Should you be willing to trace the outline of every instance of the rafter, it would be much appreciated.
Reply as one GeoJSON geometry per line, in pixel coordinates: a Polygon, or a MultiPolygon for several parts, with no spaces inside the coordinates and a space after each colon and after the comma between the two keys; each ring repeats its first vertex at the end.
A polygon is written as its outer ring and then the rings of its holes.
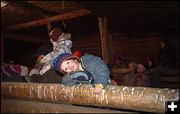
{"type": "Polygon", "coordinates": [[[69,12],[62,14],[54,16],[51,17],[38,20],[36,20],[24,23],[17,24],[10,26],[5,29],[5,31],[16,30],[25,28],[29,28],[42,25],[47,24],[50,22],[55,22],[57,21],[70,19],[78,17],[87,15],[91,13],[91,12],[85,9],[80,9],[82,10],[78,10],[70,12],[69,12]]]}
{"type": "Polygon", "coordinates": [[[21,1],[9,1],[8,3],[15,6],[22,8],[34,13],[38,13],[43,16],[52,15],[57,15],[57,13],[43,9],[39,7],[33,5],[29,3],[21,1]]]}

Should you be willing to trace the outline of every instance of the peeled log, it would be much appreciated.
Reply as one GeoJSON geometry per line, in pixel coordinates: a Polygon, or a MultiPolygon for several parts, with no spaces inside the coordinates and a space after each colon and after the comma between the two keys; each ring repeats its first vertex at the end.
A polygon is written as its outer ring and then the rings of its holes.
{"type": "Polygon", "coordinates": [[[30,113],[114,113],[129,113],[131,112],[115,110],[99,108],[94,107],[80,106],[68,104],[58,104],[56,103],[40,102],[26,100],[14,99],[1,99],[1,104],[4,104],[2,105],[1,106],[1,113],[25,113],[23,114],[30,113]],[[23,107],[24,108],[19,108],[19,107],[23,107]]]}
{"type": "Polygon", "coordinates": [[[83,85],[69,86],[65,86],[61,84],[50,84],[30,83],[8,82],[1,82],[1,91],[2,97],[9,98],[15,98],[31,100],[43,101],[50,102],[58,103],[71,104],[87,105],[103,107],[110,107],[118,109],[125,109],[137,111],[164,113],[165,111],[165,101],[169,99],[178,100],[179,98],[179,90],[164,88],[165,89],[154,88],[136,87],[114,86],[108,86],[102,94],[98,95],[94,94],[92,85],[83,85]]]}

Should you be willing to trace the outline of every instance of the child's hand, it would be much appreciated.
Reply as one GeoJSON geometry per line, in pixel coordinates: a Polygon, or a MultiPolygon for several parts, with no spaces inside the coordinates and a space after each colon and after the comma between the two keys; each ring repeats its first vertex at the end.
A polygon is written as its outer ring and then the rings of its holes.
{"type": "Polygon", "coordinates": [[[96,86],[95,84],[94,93],[97,94],[98,94],[102,92],[102,88],[103,88],[102,84],[97,84],[96,86]]]}
{"type": "Polygon", "coordinates": [[[54,42],[50,37],[50,41],[52,45],[54,42]]]}
{"type": "Polygon", "coordinates": [[[30,71],[29,76],[30,77],[34,74],[39,74],[37,69],[34,68],[30,71]]]}

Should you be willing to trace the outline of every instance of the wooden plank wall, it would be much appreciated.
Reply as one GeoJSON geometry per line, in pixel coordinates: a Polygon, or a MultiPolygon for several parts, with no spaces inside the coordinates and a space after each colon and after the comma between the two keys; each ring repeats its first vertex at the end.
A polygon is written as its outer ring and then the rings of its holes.
{"type": "MultiPolygon", "coordinates": [[[[141,34],[135,35],[137,34],[130,35],[122,33],[112,33],[112,54],[113,58],[116,58],[118,56],[122,56],[126,58],[128,62],[135,61],[133,62],[141,63],[145,63],[148,57],[152,57],[156,59],[159,48],[159,43],[160,39],[167,36],[163,34],[151,33],[153,34],[141,34]]],[[[179,53],[178,55],[179,49],[179,45],[178,36],[169,36],[170,42],[173,46],[175,49],[177,53],[177,58],[179,64],[179,53]]]]}
{"type": "Polygon", "coordinates": [[[89,53],[87,54],[91,54],[102,57],[101,46],[100,37],[97,35],[89,35],[85,36],[76,36],[71,38],[72,42],[73,42],[72,51],[78,50],[82,52],[82,54],[89,53]]]}
{"type": "MultiPolygon", "coordinates": [[[[114,32],[109,33],[111,34],[112,45],[111,49],[112,53],[111,58],[112,56],[112,61],[118,56],[122,56],[126,58],[127,60],[127,62],[129,62],[133,61],[139,63],[145,63],[148,57],[151,57],[156,58],[159,48],[159,43],[160,39],[166,36],[166,35],[158,33],[140,34],[129,34],[114,32]]],[[[89,35],[85,36],[76,36],[71,39],[73,42],[73,46],[72,50],[79,50],[83,53],[88,53],[96,55],[102,57],[101,47],[101,43],[99,35],[89,35]]],[[[177,57],[178,65],[179,67],[179,53],[178,55],[179,49],[179,41],[178,36],[169,36],[170,40],[170,42],[173,46],[175,49],[177,53],[177,57]]]]}

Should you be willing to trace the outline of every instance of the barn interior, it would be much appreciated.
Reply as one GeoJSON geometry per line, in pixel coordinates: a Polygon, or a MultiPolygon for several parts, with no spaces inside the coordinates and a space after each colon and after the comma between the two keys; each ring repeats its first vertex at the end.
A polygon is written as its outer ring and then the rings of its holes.
{"type": "MultiPolygon", "coordinates": [[[[89,53],[101,57],[109,67],[111,74],[111,78],[120,83],[123,78],[122,73],[114,68],[116,58],[123,57],[128,62],[134,62],[146,64],[148,58],[156,58],[159,50],[159,41],[163,38],[168,38],[176,53],[177,63],[177,67],[171,71],[161,75],[161,83],[160,88],[179,89],[179,29],[179,1],[131,1],[125,0],[127,1],[1,1],[1,63],[3,62],[7,63],[13,60],[13,63],[28,66],[29,70],[33,68],[36,60],[34,56],[37,51],[38,47],[44,44],[50,44],[49,37],[49,31],[55,27],[59,27],[64,31],[72,35],[71,41],[73,42],[72,51],[79,50],[82,54],[89,53]]],[[[77,106],[73,106],[68,108],[75,112],[79,109],[81,111],[87,112],[91,110],[95,112],[104,112],[109,109],[92,109],[95,107],[86,107],[83,109],[77,106]]],[[[12,104],[20,101],[10,101],[4,100],[5,104],[4,108],[12,104]]],[[[64,111],[68,110],[67,106],[60,106],[65,108],[64,111]]],[[[46,103],[42,106],[48,107],[46,103]]],[[[116,112],[121,110],[110,110],[116,112]]],[[[143,109],[139,111],[148,111],[143,109]]],[[[4,86],[8,86],[8,84],[4,84],[4,86]]],[[[57,104],[53,104],[55,108],[57,104]]],[[[11,111],[14,111],[12,106],[11,111]]],[[[30,108],[25,111],[30,111],[30,108]]],[[[55,112],[55,109],[50,110],[55,112]]],[[[4,110],[4,112],[9,111],[9,110],[4,110]]],[[[138,111],[140,110],[133,110],[131,111],[138,111]]]]}

